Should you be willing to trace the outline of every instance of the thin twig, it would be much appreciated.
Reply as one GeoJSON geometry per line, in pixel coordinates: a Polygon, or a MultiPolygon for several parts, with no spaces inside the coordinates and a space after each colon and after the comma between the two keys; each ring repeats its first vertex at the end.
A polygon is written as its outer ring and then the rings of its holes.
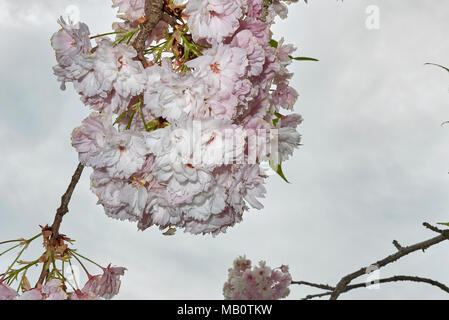
{"type": "Polygon", "coordinates": [[[393,242],[392,242],[395,247],[396,247],[398,251],[400,251],[404,249],[397,240],[393,240],[393,242]]]}
{"type": "Polygon", "coordinates": [[[335,288],[331,286],[324,284],[313,283],[304,281],[292,281],[291,284],[298,285],[303,285],[312,287],[321,289],[326,290],[332,291],[336,289],[335,288]]]}
{"type": "MultiPolygon", "coordinates": [[[[432,279],[414,276],[397,275],[392,277],[381,279],[378,280],[378,283],[388,283],[401,281],[405,281],[422,283],[426,283],[435,286],[448,293],[449,293],[449,287],[448,287],[442,283],[432,279]]],[[[357,283],[359,284],[349,285],[341,292],[344,293],[358,288],[367,287],[367,283],[357,283]]],[[[331,295],[334,291],[329,291],[324,293],[309,295],[302,299],[305,300],[309,300],[314,298],[318,298],[331,295]]]]}

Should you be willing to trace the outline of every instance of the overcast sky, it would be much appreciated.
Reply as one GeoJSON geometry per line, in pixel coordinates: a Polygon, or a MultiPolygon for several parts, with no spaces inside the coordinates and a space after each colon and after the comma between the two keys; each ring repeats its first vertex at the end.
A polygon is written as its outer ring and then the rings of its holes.
{"type": "MultiPolygon", "coordinates": [[[[406,245],[432,237],[433,233],[421,226],[422,222],[449,221],[449,126],[439,126],[449,118],[449,74],[441,69],[424,65],[427,61],[449,65],[448,20],[449,4],[448,0],[346,0],[342,3],[330,0],[311,0],[308,5],[301,3],[290,6],[290,18],[275,25],[275,39],[282,37],[299,48],[298,54],[318,58],[321,62],[295,62],[290,69],[295,73],[293,85],[301,94],[295,109],[306,119],[300,129],[304,144],[283,169],[292,184],[287,184],[275,175],[269,178],[264,210],[247,212],[243,222],[218,237],[189,235],[179,232],[174,237],[164,237],[156,227],[138,233],[135,224],[116,221],[106,217],[89,188],[90,169],[86,170],[76,190],[61,231],[77,240],[76,247],[84,254],[105,265],[110,262],[128,268],[119,299],[222,299],[222,287],[234,258],[245,253],[252,261],[266,260],[269,266],[289,265],[294,279],[334,284],[343,276],[394,252],[393,238],[406,245]],[[366,7],[376,5],[380,11],[380,29],[371,31],[366,26],[366,7]]],[[[77,164],[77,154],[70,144],[70,133],[88,114],[71,86],[63,93],[50,70],[56,61],[49,40],[58,27],[55,20],[71,5],[78,6],[81,20],[89,24],[92,33],[108,32],[115,14],[108,0],[38,0],[0,0],[0,27],[2,31],[2,49],[0,53],[0,145],[2,150],[0,160],[0,240],[37,234],[40,226],[51,222],[60,199],[77,164]]],[[[380,271],[382,277],[401,274],[429,277],[449,284],[449,243],[443,243],[422,253],[418,252],[380,271]]],[[[358,289],[341,297],[348,299],[438,299],[448,297],[437,289],[424,284],[382,284],[378,290],[358,289]]],[[[317,291],[293,286],[289,299],[296,299],[317,291]]],[[[0,267],[5,270],[9,257],[0,258],[0,267]]],[[[29,255],[43,250],[36,243],[29,255]]]]}

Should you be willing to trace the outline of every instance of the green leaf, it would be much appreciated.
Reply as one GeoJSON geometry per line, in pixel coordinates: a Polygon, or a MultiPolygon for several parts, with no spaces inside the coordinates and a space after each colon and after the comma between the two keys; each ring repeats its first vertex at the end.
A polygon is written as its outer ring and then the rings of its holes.
{"type": "Polygon", "coordinates": [[[449,226],[449,223],[438,223],[436,224],[442,225],[449,226]]]}
{"type": "Polygon", "coordinates": [[[294,57],[290,55],[289,57],[294,60],[299,61],[319,61],[318,59],[307,57],[294,57]]]}
{"type": "Polygon", "coordinates": [[[151,121],[147,124],[146,129],[148,131],[153,131],[157,129],[158,129],[159,125],[159,120],[157,119],[155,119],[151,121]]]}
{"type": "Polygon", "coordinates": [[[132,122],[137,111],[137,109],[134,109],[133,112],[132,112],[127,124],[126,129],[127,130],[129,130],[131,128],[132,122]]]}
{"type": "Polygon", "coordinates": [[[274,48],[277,48],[278,46],[278,42],[276,40],[272,39],[269,41],[270,46],[274,48]]]}
{"type": "Polygon", "coordinates": [[[425,63],[425,65],[431,65],[439,67],[449,72],[449,68],[443,66],[438,64],[432,63],[425,63]]]}
{"type": "Polygon", "coordinates": [[[282,115],[280,113],[276,112],[274,112],[274,114],[276,117],[277,118],[273,119],[273,125],[276,126],[281,118],[282,118],[282,115]]]}
{"type": "Polygon", "coordinates": [[[285,182],[290,183],[285,176],[283,172],[281,164],[275,164],[274,161],[269,161],[270,166],[285,182]]]}

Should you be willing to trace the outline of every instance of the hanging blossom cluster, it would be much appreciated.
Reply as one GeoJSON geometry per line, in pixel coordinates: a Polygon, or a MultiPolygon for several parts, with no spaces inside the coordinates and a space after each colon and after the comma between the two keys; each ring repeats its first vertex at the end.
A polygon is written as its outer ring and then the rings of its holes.
{"type": "Polygon", "coordinates": [[[288,12],[286,4],[293,2],[276,0],[267,8],[262,0],[214,0],[164,1],[163,12],[169,19],[161,19],[148,35],[143,52],[136,51],[134,44],[142,31],[145,20],[145,0],[113,0],[113,7],[118,8],[118,21],[113,24],[114,32],[92,36],[86,24],[60,20],[61,29],[53,35],[51,43],[55,51],[58,64],[53,69],[63,90],[70,81],[85,105],[93,111],[72,134],[72,144],[79,154],[80,163],[93,168],[91,187],[109,217],[136,222],[141,231],[155,224],[162,230],[180,228],[193,234],[218,234],[242,220],[243,213],[251,207],[261,210],[263,206],[260,200],[266,193],[264,185],[267,174],[260,164],[267,163],[284,178],[281,167],[282,162],[288,160],[300,143],[300,135],[296,129],[302,120],[300,115],[291,112],[299,94],[288,84],[293,75],[287,69],[293,58],[294,46],[272,39],[271,27],[276,17],[286,18],[288,12]]]}
{"type": "Polygon", "coordinates": [[[120,276],[124,275],[125,268],[108,266],[101,275],[91,276],[82,289],[75,289],[69,293],[64,282],[60,279],[55,278],[50,280],[43,285],[40,285],[36,288],[27,287],[23,286],[23,293],[19,295],[19,293],[3,282],[3,279],[0,279],[0,300],[95,300],[110,299],[118,294],[120,286],[120,276]]]}
{"type": "Polygon", "coordinates": [[[15,249],[20,249],[15,259],[5,272],[0,275],[0,300],[96,300],[111,299],[119,293],[121,279],[127,268],[110,266],[104,267],[79,253],[78,250],[68,247],[74,241],[63,235],[58,235],[56,242],[50,227],[44,226],[39,234],[27,240],[21,239],[5,241],[0,244],[10,244],[11,247],[1,252],[0,256],[15,249]],[[21,260],[22,255],[32,242],[40,238],[42,239],[45,252],[39,258],[29,261],[21,260]],[[35,286],[31,286],[26,273],[38,266],[43,270],[48,270],[46,274],[35,286]],[[87,275],[88,280],[83,287],[79,287],[73,268],[73,259],[81,266],[87,275]],[[102,274],[91,275],[86,266],[86,262],[93,264],[102,270],[102,274]],[[72,275],[71,279],[67,279],[66,275],[67,271],[72,275]],[[17,284],[17,289],[12,288],[17,284]]]}
{"type": "Polygon", "coordinates": [[[228,279],[223,288],[223,292],[225,300],[276,300],[287,297],[290,292],[289,286],[292,280],[288,266],[281,266],[280,268],[272,269],[266,265],[264,261],[259,262],[259,265],[252,268],[251,261],[247,259],[243,256],[238,258],[234,261],[233,268],[229,268],[229,274],[228,279]]]}

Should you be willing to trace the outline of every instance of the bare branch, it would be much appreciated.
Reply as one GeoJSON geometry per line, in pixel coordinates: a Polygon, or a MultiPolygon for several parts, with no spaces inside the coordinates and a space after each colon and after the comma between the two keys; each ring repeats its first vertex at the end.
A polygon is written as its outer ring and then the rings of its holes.
{"type": "Polygon", "coordinates": [[[68,208],[73,192],[81,177],[84,167],[81,163],[79,163],[71,179],[71,181],[65,193],[61,198],[61,204],[57,211],[55,216],[54,221],[51,227],[53,233],[53,237],[57,237],[59,234],[59,229],[64,215],[69,211],[68,208]]]}
{"type": "MultiPolygon", "coordinates": [[[[59,208],[57,209],[54,221],[51,227],[52,234],[50,242],[56,242],[59,236],[59,231],[62,220],[65,214],[69,211],[68,208],[73,192],[81,177],[84,167],[81,163],[79,163],[72,177],[69,185],[66,191],[61,198],[61,203],[59,208]]],[[[36,287],[43,284],[49,273],[48,268],[48,260],[42,264],[43,265],[41,273],[37,283],[36,282],[36,287]]]]}
{"type": "MultiPolygon", "coordinates": [[[[392,277],[381,279],[380,278],[379,283],[387,283],[403,281],[425,283],[435,286],[448,293],[449,293],[449,287],[437,281],[430,279],[421,277],[413,276],[398,275],[392,277]]],[[[357,283],[359,284],[349,285],[340,293],[344,293],[358,288],[366,287],[368,285],[365,283],[357,283]]],[[[324,293],[309,295],[302,299],[305,300],[309,300],[314,298],[318,298],[326,296],[330,296],[334,291],[329,291],[324,293]]]]}
{"type": "Polygon", "coordinates": [[[423,225],[424,226],[432,231],[436,232],[437,233],[444,234],[445,232],[445,231],[438,228],[429,224],[430,223],[424,222],[423,225]]]}
{"type": "Polygon", "coordinates": [[[163,0],[145,0],[145,21],[140,24],[140,30],[133,44],[133,46],[137,52],[137,56],[142,63],[145,68],[148,67],[148,63],[145,57],[143,52],[145,49],[145,44],[148,38],[151,31],[159,22],[163,17],[163,10],[164,4],[163,0]]]}
{"type": "MultiPolygon", "coordinates": [[[[420,242],[410,246],[405,247],[401,247],[402,249],[397,252],[382,259],[372,264],[380,268],[385,266],[396,261],[409,254],[419,250],[424,250],[443,241],[448,240],[449,236],[448,231],[444,231],[434,227],[427,223],[424,223],[424,227],[425,226],[433,231],[440,233],[438,236],[432,238],[425,241],[420,242]]],[[[351,281],[367,273],[367,266],[360,269],[343,277],[338,283],[331,295],[330,299],[335,300],[345,291],[351,281]]]]}
{"type": "Polygon", "coordinates": [[[320,289],[332,291],[336,289],[335,288],[325,284],[320,284],[303,281],[292,281],[291,284],[299,285],[303,285],[318,288],[320,289]]]}
{"type": "Polygon", "coordinates": [[[393,240],[393,242],[392,242],[395,247],[396,247],[398,251],[400,251],[404,249],[397,240],[393,240]]]}

